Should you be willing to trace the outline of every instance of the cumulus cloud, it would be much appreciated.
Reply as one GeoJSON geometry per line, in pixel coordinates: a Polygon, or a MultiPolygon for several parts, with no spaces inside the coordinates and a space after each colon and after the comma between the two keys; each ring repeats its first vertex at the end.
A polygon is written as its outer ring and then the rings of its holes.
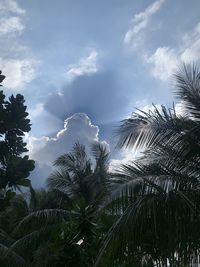
{"type": "Polygon", "coordinates": [[[79,62],[76,64],[69,65],[65,74],[65,78],[70,82],[74,80],[76,77],[84,75],[89,75],[97,72],[97,61],[98,53],[94,50],[92,50],[88,57],[81,58],[79,62]]]}
{"type": "Polygon", "coordinates": [[[153,15],[155,15],[160,9],[165,1],[166,0],[157,0],[147,7],[144,11],[137,14],[136,14],[132,20],[132,24],[131,26],[125,35],[124,39],[124,43],[126,44],[130,44],[134,47],[136,47],[140,41],[142,37],[142,34],[144,31],[148,26],[151,21],[153,15]]]}
{"type": "Polygon", "coordinates": [[[145,57],[146,62],[150,64],[151,66],[151,74],[157,79],[159,79],[165,81],[169,79],[169,78],[177,69],[183,62],[187,64],[196,62],[196,61],[200,60],[200,23],[198,23],[192,31],[184,35],[179,46],[175,47],[161,47],[157,48],[155,52],[151,55],[145,57]]]}
{"type": "MultiPolygon", "coordinates": [[[[99,130],[98,126],[92,124],[91,120],[86,114],[80,113],[76,113],[64,121],[64,127],[53,137],[43,136],[38,138],[31,136],[27,136],[26,138],[28,142],[28,146],[30,157],[36,161],[39,168],[43,168],[43,167],[47,170],[52,171],[52,164],[57,157],[70,151],[74,145],[77,141],[86,146],[87,149],[89,149],[92,143],[96,143],[101,141],[99,139],[99,130]]],[[[42,181],[35,180],[38,178],[32,178],[34,184],[41,185],[46,177],[43,177],[42,181]]],[[[101,143],[108,147],[108,145],[104,140],[101,143]]],[[[32,176],[34,176],[34,172],[33,172],[32,176]]],[[[37,170],[35,172],[39,172],[37,170]]]]}

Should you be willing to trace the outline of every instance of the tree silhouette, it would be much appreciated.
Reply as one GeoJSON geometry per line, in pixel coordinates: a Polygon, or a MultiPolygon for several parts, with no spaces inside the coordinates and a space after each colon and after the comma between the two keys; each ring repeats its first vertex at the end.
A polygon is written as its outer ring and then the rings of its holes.
{"type": "Polygon", "coordinates": [[[200,250],[200,235],[199,226],[200,196],[199,192],[200,184],[199,174],[200,166],[200,87],[199,70],[195,67],[188,67],[184,66],[183,71],[176,73],[175,78],[176,84],[175,95],[182,104],[183,109],[181,114],[177,114],[175,108],[168,109],[162,105],[159,111],[155,106],[153,111],[133,113],[131,117],[123,122],[120,128],[120,136],[118,144],[121,147],[139,149],[144,151],[142,157],[121,166],[114,177],[121,183],[117,191],[113,193],[112,199],[115,211],[119,218],[106,235],[98,260],[105,254],[110,260],[109,266],[157,266],[161,267],[174,266],[178,267],[189,266],[195,266],[200,250]]]}
{"type": "MultiPolygon", "coordinates": [[[[23,140],[24,133],[30,132],[31,126],[30,121],[31,120],[27,119],[28,114],[26,111],[25,101],[23,96],[19,94],[15,96],[11,95],[11,96],[7,101],[3,92],[4,91],[0,91],[0,182],[1,198],[6,198],[10,195],[12,189],[18,189],[22,186],[30,186],[30,180],[27,178],[32,170],[34,169],[34,161],[29,159],[28,155],[24,155],[25,151],[27,153],[26,144],[23,140]]],[[[4,75],[0,75],[0,83],[5,77],[4,75]]]]}

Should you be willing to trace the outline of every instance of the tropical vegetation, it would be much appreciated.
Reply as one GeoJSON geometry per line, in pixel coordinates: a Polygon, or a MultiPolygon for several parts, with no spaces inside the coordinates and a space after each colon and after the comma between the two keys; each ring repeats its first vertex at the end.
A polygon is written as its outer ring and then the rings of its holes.
{"type": "Polygon", "coordinates": [[[25,150],[25,144],[22,138],[24,133],[30,131],[30,121],[26,119],[27,115],[23,97],[19,95],[10,97],[9,101],[5,101],[5,96],[1,93],[0,127],[1,141],[0,159],[1,163],[0,176],[1,201],[0,222],[0,266],[70,266],[85,267],[89,266],[130,267],[136,266],[157,267],[181,267],[198,266],[200,246],[200,112],[200,72],[196,66],[185,67],[174,75],[175,87],[173,92],[180,107],[178,112],[175,104],[172,108],[154,106],[149,112],[138,110],[122,122],[118,130],[118,148],[139,151],[141,156],[111,170],[109,162],[109,153],[105,145],[97,143],[91,144],[90,151],[78,142],[73,147],[72,151],[58,157],[54,163],[55,170],[47,179],[45,189],[33,189],[27,177],[35,164],[26,156],[21,157],[25,150]],[[21,186],[29,187],[29,192],[19,193],[21,186]]]}

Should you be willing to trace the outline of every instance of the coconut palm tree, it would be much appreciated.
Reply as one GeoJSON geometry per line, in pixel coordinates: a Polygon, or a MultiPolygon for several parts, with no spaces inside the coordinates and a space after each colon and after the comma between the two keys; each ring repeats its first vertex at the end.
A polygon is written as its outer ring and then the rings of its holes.
{"type": "MultiPolygon", "coordinates": [[[[34,191],[31,187],[32,194],[31,195],[31,199],[28,198],[27,193],[15,195],[9,202],[9,204],[0,214],[0,240],[1,254],[0,265],[5,266],[35,266],[30,264],[35,261],[35,257],[33,251],[37,252],[37,244],[40,243],[44,246],[45,244],[43,240],[47,240],[47,227],[42,232],[40,228],[36,229],[36,222],[34,222],[34,216],[37,212],[39,217],[41,210],[48,207],[49,211],[56,207],[55,198],[51,192],[47,192],[43,189],[34,191]],[[33,218],[32,224],[27,227],[24,222],[21,226],[21,222],[25,219],[29,220],[29,218],[33,218]],[[30,231],[34,228],[33,232],[30,231]],[[27,234],[28,231],[31,234],[27,234]]],[[[41,216],[44,216],[44,212],[41,216]]]]}
{"type": "MultiPolygon", "coordinates": [[[[63,155],[55,161],[55,165],[58,169],[48,178],[47,183],[49,190],[55,192],[59,199],[60,205],[64,208],[69,209],[72,216],[75,223],[76,221],[75,234],[71,242],[81,245],[90,256],[91,259],[87,258],[87,262],[81,263],[81,266],[91,266],[92,262],[91,260],[94,256],[96,254],[95,249],[101,236],[99,229],[103,228],[99,224],[104,219],[102,215],[101,209],[110,189],[110,183],[108,169],[108,157],[109,155],[106,147],[101,144],[94,144],[91,148],[91,159],[88,158],[85,147],[78,143],[76,143],[71,153],[63,155]]],[[[77,259],[74,259],[75,266],[77,266],[77,259]]]]}
{"type": "Polygon", "coordinates": [[[85,147],[77,143],[74,147],[71,153],[68,153],[58,158],[55,162],[57,169],[47,180],[47,187],[48,191],[32,191],[32,199],[27,203],[28,211],[17,224],[14,232],[15,240],[10,246],[8,253],[18,253],[26,258],[31,266],[66,266],[67,263],[73,266],[91,266],[97,251],[96,247],[101,237],[105,227],[101,226],[100,221],[104,220],[104,216],[100,219],[101,215],[100,210],[104,200],[109,192],[108,157],[108,152],[105,146],[101,144],[94,144],[91,148],[91,159],[87,155],[85,147]]]}
{"type": "Polygon", "coordinates": [[[163,106],[159,109],[155,107],[153,111],[146,112],[140,111],[133,113],[131,117],[123,122],[119,130],[120,135],[118,145],[120,147],[131,148],[143,150],[143,156],[137,160],[121,166],[115,176],[116,180],[122,184],[112,195],[114,212],[119,217],[106,236],[95,266],[101,265],[101,259],[110,258],[110,266],[195,266],[200,250],[200,232],[199,228],[200,220],[200,174],[199,170],[200,162],[200,78],[199,70],[194,66],[190,68],[185,66],[183,70],[175,75],[176,87],[174,92],[182,107],[182,114],[177,114],[175,108],[169,109],[163,106]]]}
{"type": "Polygon", "coordinates": [[[90,159],[86,153],[85,147],[78,143],[76,143],[71,153],[65,154],[61,156],[56,160],[54,164],[58,169],[49,177],[47,181],[47,185],[50,191],[59,192],[59,195],[64,195],[71,204],[73,205],[74,200],[82,200],[86,206],[96,204],[97,200],[102,197],[107,193],[108,189],[108,152],[106,146],[98,143],[93,145],[91,148],[91,153],[92,159],[90,159]]]}

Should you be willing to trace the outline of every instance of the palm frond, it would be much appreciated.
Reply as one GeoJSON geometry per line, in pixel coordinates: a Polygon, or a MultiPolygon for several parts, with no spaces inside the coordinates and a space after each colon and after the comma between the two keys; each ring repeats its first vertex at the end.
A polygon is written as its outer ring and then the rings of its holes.
{"type": "Polygon", "coordinates": [[[198,68],[194,65],[190,66],[183,65],[182,69],[174,75],[176,86],[174,90],[175,94],[179,100],[183,103],[184,107],[187,109],[188,113],[191,117],[193,119],[199,120],[200,118],[200,72],[198,68]]]}
{"type": "Polygon", "coordinates": [[[136,112],[132,114],[131,118],[123,121],[118,131],[119,136],[118,147],[132,148],[137,149],[144,149],[154,147],[158,144],[166,140],[173,138],[178,138],[181,133],[185,127],[187,127],[192,123],[186,118],[178,117],[174,109],[168,109],[161,105],[162,111],[159,111],[157,107],[154,107],[154,110],[148,112],[140,111],[140,113],[136,112]]]}
{"type": "Polygon", "coordinates": [[[19,255],[13,251],[11,252],[9,252],[9,248],[6,246],[2,244],[0,244],[0,264],[2,264],[2,266],[6,266],[10,267],[14,266],[18,267],[23,267],[27,266],[27,265],[24,259],[19,255]]]}
{"type": "Polygon", "coordinates": [[[67,211],[62,209],[43,209],[45,210],[41,210],[33,212],[28,215],[20,221],[15,230],[15,233],[18,234],[22,232],[23,233],[27,233],[36,228],[39,227],[50,224],[54,223],[58,223],[63,221],[64,220],[68,220],[69,216],[70,216],[70,212],[67,211]]]}
{"type": "Polygon", "coordinates": [[[43,227],[42,227],[38,230],[33,231],[30,233],[23,236],[17,240],[9,247],[8,254],[13,251],[18,252],[26,252],[28,248],[29,249],[33,250],[37,249],[38,246],[46,240],[49,240],[49,234],[51,234],[52,230],[53,227],[47,226],[43,227]]]}
{"type": "Polygon", "coordinates": [[[47,188],[50,190],[57,190],[66,194],[69,198],[73,196],[77,190],[77,186],[74,180],[73,180],[68,172],[68,171],[61,169],[56,171],[55,171],[51,174],[47,180],[47,188]]]}
{"type": "Polygon", "coordinates": [[[108,150],[106,146],[100,143],[95,143],[97,144],[93,144],[91,148],[92,155],[94,158],[96,162],[95,168],[95,172],[100,170],[101,171],[107,171],[108,167],[108,162],[109,154],[108,150]]]}

